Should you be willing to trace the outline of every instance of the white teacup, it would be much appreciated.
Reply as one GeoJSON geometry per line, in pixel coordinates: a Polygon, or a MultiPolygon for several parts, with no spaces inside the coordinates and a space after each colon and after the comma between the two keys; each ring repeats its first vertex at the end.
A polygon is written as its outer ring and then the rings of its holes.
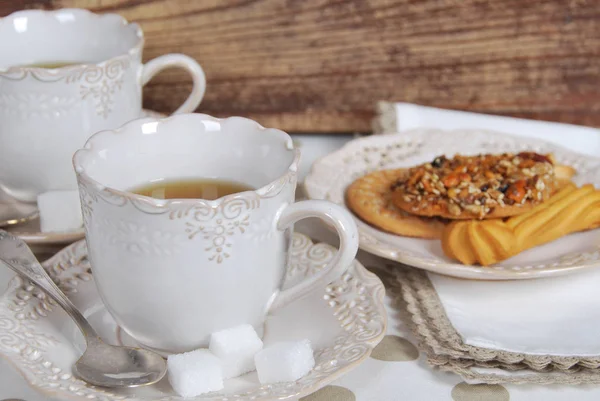
{"type": "Polygon", "coordinates": [[[142,86],[164,68],[182,67],[192,75],[194,83],[191,95],[175,113],[191,112],[198,106],[204,94],[206,84],[203,70],[192,58],[179,54],[171,54],[158,57],[143,65],[141,61],[144,38],[140,27],[114,14],[97,15],[81,9],[64,9],[56,11],[20,11],[0,19],[0,148],[0,188],[21,201],[34,201],[37,195],[45,191],[77,188],[71,164],[72,154],[82,146],[92,133],[120,126],[126,122],[140,117],[142,108],[142,86]],[[71,63],[59,68],[38,67],[57,63],[71,63]]]}
{"type": "Polygon", "coordinates": [[[73,158],[79,184],[90,260],[99,292],[108,309],[121,327],[142,345],[163,352],[183,352],[207,345],[210,333],[249,322],[260,333],[267,314],[319,287],[323,287],[343,273],[355,257],[358,245],[357,229],[349,212],[331,202],[310,200],[294,203],[300,152],[286,133],[275,129],[265,129],[252,120],[235,117],[220,120],[203,114],[184,114],[160,120],[144,119],[131,122],[116,130],[96,133],[73,158]],[[319,217],[336,228],[341,240],[340,250],[332,263],[314,276],[289,289],[281,290],[289,257],[288,253],[294,222],[307,217],[319,217]],[[229,195],[213,201],[194,199],[156,199],[131,193],[129,189],[161,179],[174,180],[190,178],[217,178],[244,183],[258,189],[229,195]]]}

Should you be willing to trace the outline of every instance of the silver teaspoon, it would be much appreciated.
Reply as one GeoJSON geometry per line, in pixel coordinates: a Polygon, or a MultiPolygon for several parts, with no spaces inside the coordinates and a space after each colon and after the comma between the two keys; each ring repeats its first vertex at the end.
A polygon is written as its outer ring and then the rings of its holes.
{"type": "Polygon", "coordinates": [[[167,367],[164,359],[156,353],[142,349],[118,346],[112,346],[104,343],[89,323],[51,279],[35,257],[27,245],[20,239],[0,229],[0,262],[31,281],[57,302],[71,317],[79,327],[85,338],[87,345],[86,350],[73,367],[73,374],[79,378],[95,386],[118,388],[143,386],[155,383],[165,375],[167,367]]]}

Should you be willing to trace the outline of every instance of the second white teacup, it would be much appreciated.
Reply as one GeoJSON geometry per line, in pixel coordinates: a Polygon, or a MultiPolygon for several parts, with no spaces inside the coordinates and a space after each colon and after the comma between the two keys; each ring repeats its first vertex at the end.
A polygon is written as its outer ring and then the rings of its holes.
{"type": "Polygon", "coordinates": [[[20,11],[0,19],[0,156],[0,189],[21,201],[34,201],[38,194],[51,190],[76,189],[76,183],[71,164],[72,155],[94,132],[120,126],[128,121],[139,118],[142,110],[142,87],[156,74],[165,68],[178,67],[186,69],[192,76],[194,83],[191,95],[175,113],[191,112],[198,106],[205,92],[205,76],[201,67],[192,58],[179,54],[164,55],[142,65],[144,38],[140,27],[115,14],[96,14],[80,9],[63,9],[55,11],[20,11]]]}
{"type": "Polygon", "coordinates": [[[208,345],[210,333],[243,324],[252,324],[260,334],[267,314],[318,288],[322,288],[342,274],[350,265],[357,251],[358,237],[356,226],[350,213],[331,202],[311,200],[294,203],[300,152],[286,133],[275,129],[265,129],[254,121],[235,117],[222,120],[200,114],[184,114],[161,120],[144,119],[131,122],[117,130],[97,133],[75,154],[74,163],[79,183],[90,262],[100,294],[109,311],[124,330],[144,346],[164,352],[182,352],[208,345]],[[331,264],[295,286],[282,291],[294,222],[309,217],[321,218],[337,229],[340,239],[340,250],[331,264]],[[191,178],[217,178],[243,183],[254,189],[228,195],[214,200],[192,199],[158,199],[132,193],[130,189],[154,182],[191,178]]]}

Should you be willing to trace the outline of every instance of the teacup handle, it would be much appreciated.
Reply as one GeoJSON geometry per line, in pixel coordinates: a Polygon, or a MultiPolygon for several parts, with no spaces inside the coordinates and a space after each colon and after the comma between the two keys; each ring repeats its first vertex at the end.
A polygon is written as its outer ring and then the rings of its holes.
{"type": "Polygon", "coordinates": [[[348,211],[333,203],[321,200],[306,200],[289,205],[281,212],[277,225],[278,229],[283,230],[301,219],[314,217],[319,218],[333,226],[336,230],[340,239],[339,250],[332,261],[324,268],[317,273],[292,287],[279,292],[269,308],[270,313],[306,295],[316,288],[324,287],[342,275],[349,267],[353,261],[358,250],[358,232],[356,224],[348,211]]]}
{"type": "Polygon", "coordinates": [[[193,82],[193,87],[191,93],[183,104],[179,108],[175,110],[173,114],[189,113],[194,111],[200,103],[204,95],[206,88],[206,79],[204,71],[198,63],[191,57],[181,54],[168,54],[152,59],[143,66],[141,78],[142,86],[149,82],[153,77],[164,69],[177,67],[185,69],[192,76],[193,82]]]}

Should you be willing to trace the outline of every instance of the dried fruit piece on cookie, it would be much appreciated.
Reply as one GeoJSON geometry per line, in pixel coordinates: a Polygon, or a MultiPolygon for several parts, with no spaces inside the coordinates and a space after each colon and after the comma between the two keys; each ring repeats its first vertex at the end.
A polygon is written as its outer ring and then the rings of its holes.
{"type": "Polygon", "coordinates": [[[442,248],[447,256],[468,265],[475,264],[486,266],[502,261],[525,250],[557,239],[571,233],[595,228],[600,226],[600,191],[590,184],[577,188],[572,182],[562,189],[547,201],[535,207],[526,213],[506,219],[494,219],[482,221],[455,221],[447,226],[442,237],[442,248]]]}
{"type": "Polygon", "coordinates": [[[479,219],[505,217],[521,214],[548,199],[554,190],[556,183],[553,162],[550,155],[544,155],[531,152],[522,152],[517,154],[507,153],[496,155],[484,154],[472,156],[457,155],[453,158],[437,157],[432,161],[412,168],[393,185],[392,199],[395,206],[409,213],[424,216],[436,216],[452,219],[479,219]]]}
{"type": "Polygon", "coordinates": [[[350,209],[364,221],[388,232],[400,235],[429,239],[435,239],[440,238],[445,224],[438,219],[426,218],[411,215],[395,207],[391,202],[391,185],[397,181],[408,170],[402,169],[378,171],[368,174],[354,181],[348,188],[346,194],[346,200],[350,209]]]}

